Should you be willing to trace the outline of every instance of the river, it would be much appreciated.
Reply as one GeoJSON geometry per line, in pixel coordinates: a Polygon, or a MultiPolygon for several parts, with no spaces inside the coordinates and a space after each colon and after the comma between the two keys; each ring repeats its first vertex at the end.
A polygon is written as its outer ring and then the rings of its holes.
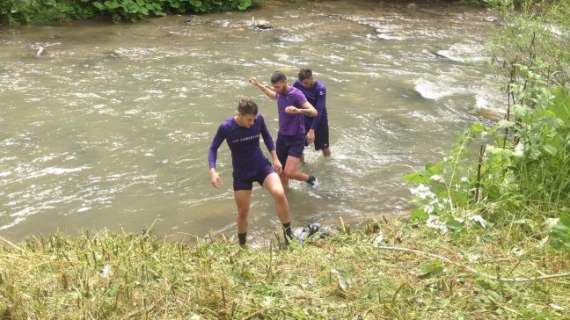
{"type": "MultiPolygon", "coordinates": [[[[76,23],[62,26],[26,27],[0,31],[0,235],[15,240],[56,231],[75,233],[80,229],[138,231],[151,224],[158,233],[173,236],[234,233],[235,206],[233,200],[229,151],[225,143],[220,150],[219,165],[224,185],[219,191],[210,187],[207,172],[207,148],[219,123],[233,113],[240,95],[252,96],[258,103],[274,136],[277,128],[276,106],[246,81],[252,75],[267,82],[272,70],[284,70],[292,80],[301,66],[309,66],[328,87],[328,104],[333,158],[325,159],[313,150],[307,149],[304,170],[320,178],[320,187],[315,190],[294,182],[288,196],[295,225],[316,221],[329,222],[342,217],[349,222],[386,215],[404,215],[409,211],[411,195],[401,176],[428,162],[440,159],[461,131],[472,122],[481,120],[477,108],[500,106],[498,82],[493,76],[484,44],[496,21],[488,11],[454,4],[393,4],[371,1],[351,1],[285,2],[269,1],[261,8],[242,13],[224,13],[195,16],[167,16],[134,24],[76,23]],[[250,27],[252,18],[269,21],[273,29],[259,32],[250,27]]],[[[251,234],[268,234],[278,225],[270,196],[256,187],[250,215],[251,234]]]]}

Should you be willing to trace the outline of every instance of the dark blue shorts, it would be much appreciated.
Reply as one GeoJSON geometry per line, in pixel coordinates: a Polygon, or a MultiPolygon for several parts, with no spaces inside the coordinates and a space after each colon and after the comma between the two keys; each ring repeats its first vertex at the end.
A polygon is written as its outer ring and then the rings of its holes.
{"type": "MultiPolygon", "coordinates": [[[[314,142],[315,150],[320,150],[329,148],[329,131],[328,120],[327,122],[324,118],[320,125],[316,128],[315,129],[315,140],[314,142]]],[[[306,128],[307,132],[311,128],[306,128]]],[[[306,146],[308,146],[308,143],[305,143],[306,146]]]]}
{"type": "Polygon", "coordinates": [[[276,143],[276,152],[279,159],[283,167],[285,167],[287,157],[290,156],[301,158],[303,154],[303,150],[305,145],[305,136],[304,134],[293,136],[287,136],[279,134],[276,143]]]}
{"type": "Polygon", "coordinates": [[[268,160],[266,165],[259,168],[254,174],[254,175],[246,178],[242,177],[237,177],[234,171],[234,175],[233,184],[234,191],[243,190],[252,190],[253,186],[253,182],[257,182],[262,186],[268,175],[274,172],[272,165],[271,165],[268,160]]]}

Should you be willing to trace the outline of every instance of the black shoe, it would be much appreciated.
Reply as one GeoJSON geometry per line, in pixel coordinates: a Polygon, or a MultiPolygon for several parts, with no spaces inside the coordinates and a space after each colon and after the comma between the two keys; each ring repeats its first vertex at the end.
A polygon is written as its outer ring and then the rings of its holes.
{"type": "Polygon", "coordinates": [[[314,176],[309,176],[309,179],[305,182],[311,186],[316,188],[318,185],[318,181],[316,177],[314,176]]]}
{"type": "Polygon", "coordinates": [[[289,227],[290,228],[284,228],[283,230],[283,234],[285,245],[288,246],[290,241],[296,240],[296,238],[292,231],[293,230],[289,227]]]}

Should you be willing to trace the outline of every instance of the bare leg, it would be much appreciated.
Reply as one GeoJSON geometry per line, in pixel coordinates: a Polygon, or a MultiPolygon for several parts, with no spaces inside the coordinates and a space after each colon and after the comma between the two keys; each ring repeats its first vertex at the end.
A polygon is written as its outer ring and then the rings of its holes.
{"type": "Polygon", "coordinates": [[[272,173],[266,177],[262,186],[269,191],[274,199],[277,215],[282,224],[285,224],[290,222],[289,210],[288,201],[285,195],[284,189],[278,176],[276,173],[272,173]]]}
{"type": "Polygon", "coordinates": [[[248,222],[247,220],[250,206],[252,190],[239,190],[234,192],[234,196],[236,203],[238,211],[237,221],[238,233],[243,233],[247,232],[248,226],[248,222]]]}
{"type": "Polygon", "coordinates": [[[288,187],[289,179],[285,174],[284,172],[279,176],[281,180],[282,185],[286,190],[289,186],[288,187]]]}
{"type": "Polygon", "coordinates": [[[306,174],[300,171],[298,167],[301,161],[301,159],[297,157],[294,157],[289,155],[286,161],[285,167],[284,169],[284,173],[287,178],[302,181],[306,181],[309,179],[309,175],[306,174]]]}
{"type": "Polygon", "coordinates": [[[329,147],[325,147],[327,148],[323,148],[322,151],[324,157],[330,157],[331,155],[331,151],[329,147]]]}

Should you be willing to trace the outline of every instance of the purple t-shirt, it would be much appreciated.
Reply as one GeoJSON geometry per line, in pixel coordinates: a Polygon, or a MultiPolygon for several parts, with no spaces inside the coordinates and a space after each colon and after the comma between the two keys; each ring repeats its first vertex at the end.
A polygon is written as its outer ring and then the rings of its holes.
{"type": "Polygon", "coordinates": [[[215,168],[217,159],[217,151],[222,142],[226,140],[231,152],[234,178],[241,178],[246,179],[255,176],[259,170],[264,168],[268,163],[259,145],[259,137],[262,136],[267,147],[271,151],[275,150],[275,146],[272,138],[268,130],[262,115],[258,114],[252,128],[247,128],[239,126],[233,117],[227,119],[221,123],[215,136],[210,146],[208,156],[209,168],[215,168]]]}
{"type": "Polygon", "coordinates": [[[309,102],[317,109],[318,113],[317,117],[305,117],[305,126],[306,130],[311,129],[316,129],[322,124],[328,123],[327,115],[326,102],[326,88],[323,82],[319,80],[315,81],[314,86],[308,89],[303,86],[301,82],[297,80],[293,86],[303,92],[304,95],[309,102]]]}
{"type": "Polygon", "coordinates": [[[300,108],[307,100],[302,92],[298,89],[291,86],[284,95],[276,93],[279,118],[279,134],[289,136],[304,135],[305,131],[304,120],[304,114],[289,114],[285,112],[285,108],[289,106],[293,106],[300,108]]]}

